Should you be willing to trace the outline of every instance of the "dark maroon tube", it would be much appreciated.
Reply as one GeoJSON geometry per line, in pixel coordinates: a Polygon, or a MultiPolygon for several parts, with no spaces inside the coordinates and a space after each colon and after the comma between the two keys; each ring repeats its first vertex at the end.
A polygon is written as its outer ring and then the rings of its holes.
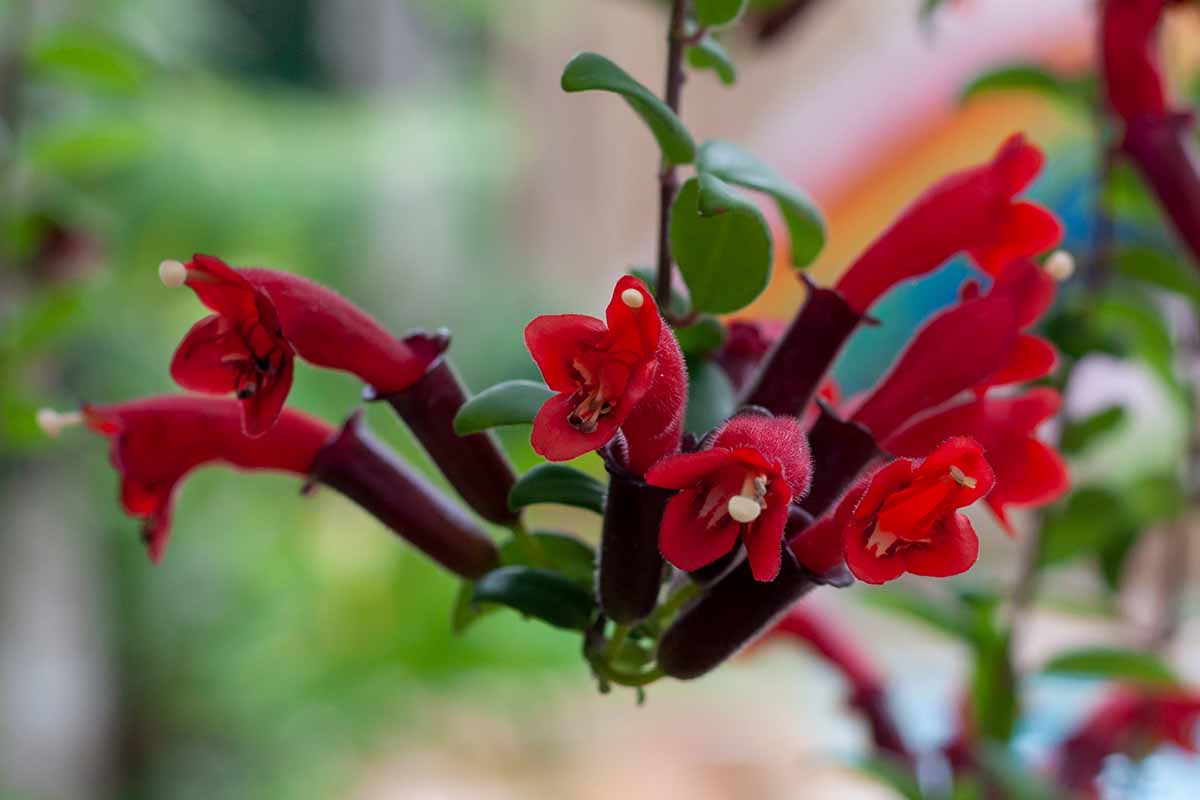
{"type": "MultiPolygon", "coordinates": [[[[513,468],[492,432],[483,432],[460,437],[453,429],[453,420],[467,399],[467,392],[456,373],[444,357],[439,357],[416,383],[401,392],[379,397],[368,388],[366,398],[386,400],[405,422],[446,478],[465,501],[484,518],[497,524],[511,525],[519,516],[508,507],[507,497],[516,480],[513,468]]],[[[440,347],[443,352],[449,343],[448,333],[435,334],[416,333],[406,337],[405,342],[411,346],[440,347]]]]}
{"type": "Polygon", "coordinates": [[[498,549],[471,517],[406,464],[389,448],[364,429],[360,411],[350,417],[336,436],[321,450],[312,468],[311,479],[335,489],[358,504],[403,538],[452,572],[470,579],[478,578],[497,566],[499,561],[498,549]]]}
{"type": "Polygon", "coordinates": [[[1154,115],[1142,114],[1127,123],[1122,149],[1136,165],[1157,197],[1160,204],[1172,221],[1174,228],[1191,252],[1196,265],[1200,265],[1200,154],[1196,152],[1191,125],[1191,114],[1154,115]]]}
{"type": "Polygon", "coordinates": [[[807,436],[814,463],[813,479],[809,492],[799,505],[815,518],[822,516],[850,485],[868,463],[883,454],[871,433],[861,425],[839,419],[823,402],[818,401],[821,414],[807,436]]]}
{"type": "Polygon", "coordinates": [[[601,609],[610,618],[621,624],[633,624],[645,618],[656,607],[665,565],[658,547],[659,530],[666,503],[674,492],[649,485],[610,461],[607,465],[610,476],[600,547],[598,574],[598,598],[601,609]]]}
{"type": "Polygon", "coordinates": [[[698,678],[727,660],[777,621],[799,599],[819,584],[798,564],[790,552],[785,549],[781,571],[774,581],[761,582],[754,579],[747,561],[686,607],[664,634],[660,642],[657,657],[658,664],[666,674],[679,679],[698,678]]]}
{"type": "Polygon", "coordinates": [[[765,407],[777,415],[800,415],[808,406],[837,355],[853,332],[866,318],[850,307],[837,291],[817,286],[805,277],[810,292],[807,301],[743,393],[740,403],[765,407]]]}

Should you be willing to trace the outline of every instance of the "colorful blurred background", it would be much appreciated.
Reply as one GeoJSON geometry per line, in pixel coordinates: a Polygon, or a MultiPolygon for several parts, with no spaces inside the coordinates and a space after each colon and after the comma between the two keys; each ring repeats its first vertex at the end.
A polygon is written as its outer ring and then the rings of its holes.
{"type": "MultiPolygon", "coordinates": [[[[15,798],[743,798],[894,797],[844,765],[865,743],[863,728],[842,709],[840,680],[802,652],[775,646],[692,685],[655,685],[642,709],[626,694],[598,697],[571,635],[500,614],[455,637],[448,622],[457,584],[331,492],[302,499],[294,480],[205,470],[185,486],[166,562],[152,568],[117,502],[103,442],[77,429],[52,442],[35,427],[34,411],[173,391],[167,368],[174,345],[198,314],[193,295],[164,289],[154,273],[159,260],[209,252],[236,264],[265,264],[318,278],[359,301],[394,330],[448,325],[455,333],[452,357],[473,387],[536,374],[519,335],[526,319],[548,310],[599,312],[615,275],[653,258],[657,155],[652,139],[616,99],[560,92],[560,67],[579,49],[601,50],[652,87],[659,84],[665,47],[662,8],[639,0],[12,0],[0,3],[2,268],[0,290],[0,798],[15,798]]],[[[682,110],[691,130],[744,143],[814,196],[828,217],[831,242],[812,274],[827,280],[930,180],[987,157],[1011,131],[1026,130],[1051,156],[1033,195],[1066,218],[1071,243],[1086,239],[1093,152],[1086,127],[1043,98],[1011,93],[960,104],[960,89],[985,66],[1028,59],[1082,71],[1091,57],[1091,0],[973,0],[919,21],[920,0],[839,0],[814,6],[766,45],[746,30],[725,39],[741,70],[736,92],[704,72],[689,79],[682,110]]],[[[864,635],[898,688],[900,719],[915,740],[934,743],[949,734],[966,665],[960,647],[863,605],[857,590],[814,600],[864,635]]],[[[957,263],[888,299],[885,325],[862,333],[838,368],[844,390],[856,391],[880,373],[917,320],[951,300],[969,267],[957,263]]],[[[1023,649],[1123,635],[1076,599],[1089,579],[1064,569],[1046,591],[1077,602],[1039,615],[1023,649]]],[[[1077,718],[1086,684],[1043,685],[1021,736],[1034,753],[1077,718]]],[[[299,369],[293,404],[336,422],[359,403],[359,385],[346,375],[299,369]]],[[[804,298],[796,278],[783,268],[747,315],[784,321],[804,298]]],[[[985,524],[983,575],[1010,575],[1021,546],[985,524]]],[[[372,427],[424,469],[430,466],[392,416],[370,407],[372,427]]],[[[1169,445],[1179,426],[1150,400],[1138,435],[1169,445]]],[[[594,518],[540,508],[537,523],[596,538],[594,518]]],[[[507,429],[504,441],[522,470],[533,463],[525,429],[507,429]]],[[[1152,603],[1134,579],[1118,602],[1136,622],[1152,603]]],[[[1200,781],[1200,767],[1167,752],[1171,775],[1200,781]]]]}

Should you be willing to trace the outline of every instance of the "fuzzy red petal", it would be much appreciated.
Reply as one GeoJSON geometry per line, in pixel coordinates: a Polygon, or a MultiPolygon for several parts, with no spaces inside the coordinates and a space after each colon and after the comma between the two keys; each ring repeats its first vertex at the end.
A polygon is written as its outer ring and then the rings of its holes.
{"type": "Polygon", "coordinates": [[[856,578],[864,582],[874,584],[882,584],[899,577],[905,572],[905,562],[893,551],[880,556],[867,548],[868,535],[858,527],[848,530],[844,540],[844,553],[846,565],[856,578]]]}
{"type": "Polygon", "coordinates": [[[778,574],[781,566],[783,541],[788,515],[788,507],[792,499],[790,491],[786,484],[776,483],[767,491],[766,508],[754,523],[743,526],[742,536],[753,576],[758,582],[773,581],[778,574]]]}
{"type": "Polygon", "coordinates": [[[727,464],[731,458],[730,451],[725,448],[714,448],[698,452],[676,455],[663,459],[646,473],[646,483],[662,488],[681,490],[689,487],[727,464]]]}
{"type": "Polygon", "coordinates": [[[1049,250],[1057,245],[1062,239],[1064,231],[1062,224],[1050,211],[1032,203],[1022,202],[1013,204],[997,216],[988,240],[980,242],[969,249],[969,254],[982,270],[992,275],[997,275],[1012,261],[1049,250]]]}
{"type": "Polygon", "coordinates": [[[696,509],[704,502],[703,492],[696,489],[688,489],[672,497],[667,503],[660,529],[659,548],[664,559],[681,570],[692,571],[708,565],[732,550],[737,541],[741,526],[726,516],[724,523],[714,527],[708,527],[698,519],[696,509]]]}
{"type": "Polygon", "coordinates": [[[634,403],[620,424],[628,442],[629,468],[637,474],[643,474],[662,458],[676,453],[679,449],[686,409],[688,382],[684,359],[677,340],[669,326],[662,325],[654,361],[627,386],[624,401],[634,403]]]}
{"type": "Polygon", "coordinates": [[[540,315],[527,324],[524,335],[527,348],[539,368],[548,387],[557,392],[573,392],[576,385],[572,363],[580,347],[592,347],[605,335],[606,329],[602,321],[593,317],[577,314],[540,315]]]}
{"type": "Polygon", "coordinates": [[[901,552],[905,569],[913,574],[929,577],[948,577],[966,572],[977,561],[979,546],[978,538],[968,518],[962,514],[954,514],[936,523],[932,532],[931,541],[928,545],[915,545],[901,552]]]}
{"type": "Polygon", "coordinates": [[[551,461],[567,461],[602,447],[612,438],[618,427],[618,421],[611,415],[599,418],[595,431],[586,434],[568,424],[567,419],[576,405],[570,395],[563,393],[550,398],[542,407],[534,421],[531,436],[531,443],[535,452],[551,461]]]}

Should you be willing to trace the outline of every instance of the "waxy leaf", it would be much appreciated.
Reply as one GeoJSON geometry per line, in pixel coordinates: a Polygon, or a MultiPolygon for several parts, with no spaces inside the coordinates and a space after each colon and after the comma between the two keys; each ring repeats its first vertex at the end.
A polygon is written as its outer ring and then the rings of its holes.
{"type": "Polygon", "coordinates": [[[451,613],[451,628],[453,633],[461,634],[477,620],[499,609],[498,605],[491,603],[477,603],[474,599],[475,581],[465,580],[461,583],[455,598],[451,613]]]}
{"type": "Polygon", "coordinates": [[[635,112],[646,122],[658,143],[664,159],[671,164],[691,163],[695,157],[695,143],[679,117],[657,96],[610,60],[596,53],[584,52],[574,57],[566,66],[561,78],[561,88],[567,92],[597,90],[610,91],[621,95],[635,112]]]}
{"type": "Polygon", "coordinates": [[[707,315],[701,315],[696,321],[685,327],[675,329],[675,333],[681,349],[687,359],[692,360],[706,356],[718,349],[723,343],[726,337],[726,329],[717,318],[707,315]]]}
{"type": "Polygon", "coordinates": [[[966,641],[974,641],[976,633],[971,623],[956,605],[924,596],[911,591],[896,589],[884,589],[869,592],[862,595],[864,601],[884,610],[901,614],[923,623],[947,635],[966,641]]]}
{"type": "Polygon", "coordinates": [[[1065,425],[1060,440],[1060,450],[1072,454],[1081,452],[1098,439],[1120,427],[1127,417],[1125,409],[1120,406],[1112,406],[1080,420],[1073,420],[1065,425]]]}
{"type": "Polygon", "coordinates": [[[736,82],[737,75],[736,66],[723,46],[712,37],[706,35],[695,45],[688,48],[687,53],[688,64],[695,69],[710,69],[715,72],[723,84],[729,86],[736,82]]]}
{"type": "Polygon", "coordinates": [[[550,531],[534,531],[529,534],[530,543],[516,536],[500,545],[501,564],[505,566],[545,566],[586,589],[590,592],[594,583],[595,567],[595,552],[591,546],[568,534],[550,531]],[[530,544],[535,548],[537,552],[530,553],[530,544]]]}
{"type": "Polygon", "coordinates": [[[825,224],[821,214],[807,195],[781,178],[768,166],[752,154],[730,142],[722,140],[708,140],[701,146],[696,166],[700,172],[715,176],[724,181],[768,194],[774,199],[787,225],[791,242],[791,259],[796,267],[803,268],[812,263],[825,245],[825,224]]]}
{"type": "Polygon", "coordinates": [[[688,287],[694,310],[728,314],[752,302],[765,288],[769,280],[773,258],[773,248],[768,226],[757,208],[716,177],[702,173],[699,178],[692,178],[682,187],[671,210],[670,237],[672,252],[688,287]]]}
{"type": "Polygon", "coordinates": [[[704,27],[720,27],[735,21],[746,7],[748,0],[693,0],[693,9],[697,22],[704,27]]]}
{"type": "Polygon", "coordinates": [[[1154,655],[1140,651],[1116,648],[1094,647],[1070,651],[1056,656],[1043,666],[1042,672],[1048,674],[1082,676],[1105,680],[1164,686],[1176,685],[1180,682],[1173,670],[1154,655]]]}
{"type": "Polygon", "coordinates": [[[603,514],[606,494],[606,487],[594,478],[574,468],[560,464],[542,464],[535,467],[519,479],[510,492],[508,501],[510,509],[515,511],[529,505],[544,503],[552,503],[584,508],[603,514]]]}
{"type": "Polygon", "coordinates": [[[555,393],[542,383],[528,380],[513,380],[496,385],[484,390],[470,399],[461,407],[454,420],[454,431],[461,436],[477,433],[498,426],[532,423],[541,407],[555,393]]]}
{"type": "Polygon", "coordinates": [[[714,361],[702,360],[697,363],[689,364],[689,388],[684,429],[688,432],[701,436],[722,423],[732,414],[736,406],[736,397],[733,387],[722,369],[714,361]]]}
{"type": "Polygon", "coordinates": [[[1096,554],[1110,542],[1139,527],[1119,496],[1106,489],[1098,487],[1082,487],[1071,494],[1066,504],[1054,508],[1048,515],[1043,526],[1040,542],[1039,563],[1044,566],[1062,563],[1083,555],[1096,554]]]}
{"type": "Polygon", "coordinates": [[[1077,79],[1061,77],[1039,66],[1030,64],[1014,64],[999,67],[985,72],[975,78],[962,91],[960,101],[965,102],[983,94],[1000,91],[1018,91],[1033,92],[1082,110],[1090,110],[1095,90],[1093,81],[1089,78],[1077,79]]]}
{"type": "Polygon", "coordinates": [[[137,90],[145,81],[148,66],[138,54],[119,40],[94,31],[82,29],[61,29],[33,43],[26,53],[26,65],[31,73],[46,75],[87,88],[125,94],[137,90]]]}
{"type": "Polygon", "coordinates": [[[1119,272],[1131,278],[1151,284],[1171,292],[1183,295],[1196,304],[1200,304],[1200,278],[1190,265],[1155,248],[1144,246],[1133,246],[1121,250],[1114,260],[1114,264],[1119,272]]]}
{"type": "Polygon", "coordinates": [[[590,625],[594,610],[594,602],[591,592],[559,574],[546,570],[522,566],[505,566],[487,573],[474,586],[473,601],[477,603],[496,603],[510,607],[524,614],[544,621],[554,626],[567,629],[584,630],[590,625]]]}

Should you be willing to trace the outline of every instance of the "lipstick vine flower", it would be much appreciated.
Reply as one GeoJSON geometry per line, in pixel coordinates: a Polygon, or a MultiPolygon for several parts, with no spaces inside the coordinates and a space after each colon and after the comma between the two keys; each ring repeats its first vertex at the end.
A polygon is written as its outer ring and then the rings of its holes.
{"type": "Polygon", "coordinates": [[[198,254],[189,262],[165,261],[160,266],[160,277],[167,286],[187,285],[213,313],[195,324],[179,345],[171,364],[171,375],[184,389],[211,394],[235,393],[243,407],[245,430],[251,436],[263,434],[279,415],[291,385],[296,354],[315,365],[353,373],[381,395],[402,391],[417,381],[442,351],[423,338],[400,341],[387,332],[374,318],[332,290],[296,275],[263,268],[234,269],[215,257],[198,254]]]}
{"type": "Polygon", "coordinates": [[[121,475],[120,498],[126,513],[143,521],[143,536],[151,561],[161,562],[169,538],[174,504],[179,484],[193,470],[208,463],[220,463],[242,469],[280,471],[306,477],[323,445],[336,433],[331,426],[306,414],[289,410],[282,413],[275,424],[260,437],[247,437],[241,429],[241,413],[236,403],[220,398],[185,396],[163,396],[104,406],[85,405],[81,412],[61,415],[45,410],[39,413],[39,423],[48,433],[56,434],[65,424],[82,423],[112,440],[111,462],[121,475]]]}
{"type": "Polygon", "coordinates": [[[782,542],[790,503],[804,494],[811,479],[811,464],[804,431],[797,419],[741,415],[730,420],[714,438],[710,449],[668,457],[651,469],[646,478],[651,485],[680,491],[668,503],[661,523],[660,548],[665,560],[684,570],[695,570],[712,563],[733,549],[739,539],[745,544],[754,577],[760,581],[772,581],[780,570],[782,542]]]}
{"type": "Polygon", "coordinates": [[[661,457],[677,450],[686,398],[686,376],[679,347],[673,333],[663,322],[653,298],[637,278],[625,275],[617,282],[604,320],[577,314],[537,316],[525,329],[525,341],[549,388],[558,393],[545,403],[534,421],[531,439],[534,450],[550,461],[566,461],[604,446],[624,427],[629,448],[629,468],[641,475],[661,457]]]}
{"type": "Polygon", "coordinates": [[[1018,133],[1006,140],[989,163],[948,176],[927,190],[848,268],[835,287],[856,311],[865,313],[879,296],[901,281],[932,271],[960,251],[967,251],[983,271],[996,276],[1013,259],[1031,256],[1053,247],[1062,238],[1062,226],[1048,210],[1032,203],[1013,199],[1031,183],[1041,169],[1043,158],[1041,151],[1018,133]]]}
{"type": "Polygon", "coordinates": [[[986,495],[994,483],[994,475],[977,441],[958,437],[942,444],[923,460],[896,459],[861,480],[839,504],[834,520],[842,532],[846,564],[856,577],[868,583],[881,584],[908,572],[929,577],[948,577],[968,570],[978,556],[978,540],[970,521],[958,511],[986,495]]]}

